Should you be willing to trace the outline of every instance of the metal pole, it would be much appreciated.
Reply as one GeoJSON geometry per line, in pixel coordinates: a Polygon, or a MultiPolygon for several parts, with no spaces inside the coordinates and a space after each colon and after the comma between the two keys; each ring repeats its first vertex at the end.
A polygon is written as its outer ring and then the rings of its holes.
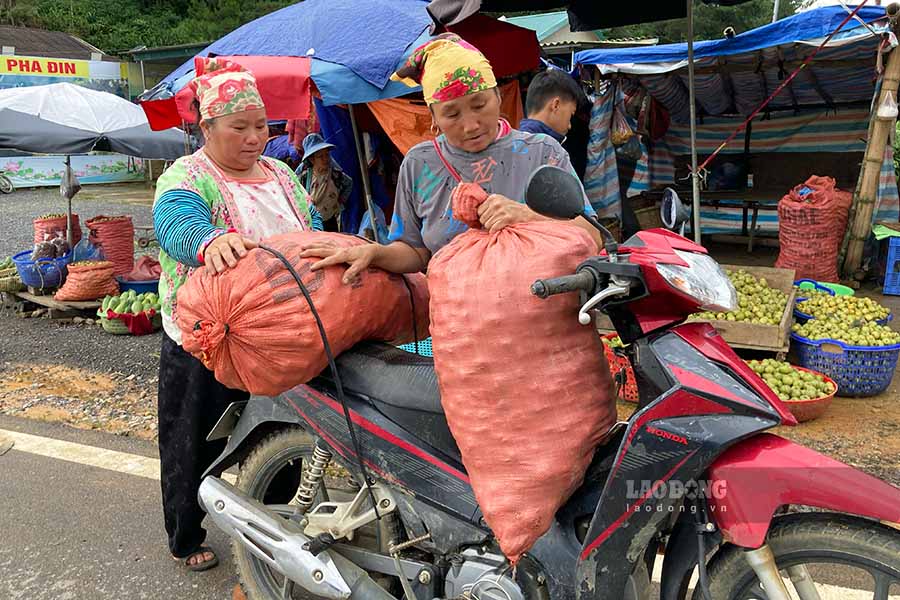
{"type": "Polygon", "coordinates": [[[700,192],[696,138],[696,105],[695,94],[693,32],[693,11],[692,0],[687,0],[687,36],[689,88],[690,130],[691,156],[692,173],[691,171],[694,240],[699,244],[701,240],[700,207],[700,192]]]}
{"type": "Polygon", "coordinates": [[[366,205],[369,215],[373,233],[376,243],[381,243],[378,232],[372,196],[367,162],[362,145],[362,141],[355,116],[355,108],[352,104],[348,106],[354,140],[362,178],[364,190],[366,205]]]}
{"type": "Polygon", "coordinates": [[[772,23],[775,23],[778,19],[780,0],[774,0],[774,5],[773,12],[772,23]]]}
{"type": "MultiPolygon", "coordinates": [[[[66,196],[67,200],[67,243],[71,249],[73,245],[72,212],[72,205],[71,198],[67,192],[66,196]]],[[[64,177],[68,179],[71,169],[71,164],[70,155],[66,155],[66,170],[64,177]]]]}

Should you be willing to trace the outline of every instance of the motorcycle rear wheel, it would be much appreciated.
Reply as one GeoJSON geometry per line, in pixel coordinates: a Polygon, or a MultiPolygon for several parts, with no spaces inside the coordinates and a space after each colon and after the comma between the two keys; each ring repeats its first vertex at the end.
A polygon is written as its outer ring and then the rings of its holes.
{"type": "MultiPolygon", "coordinates": [[[[821,599],[835,597],[886,600],[900,597],[900,532],[878,523],[845,515],[822,513],[795,513],[777,519],[770,530],[767,540],[789,591],[797,598],[806,598],[799,595],[786,570],[792,567],[805,566],[821,599]]],[[[718,553],[711,562],[708,573],[711,596],[716,600],[769,600],[767,595],[743,555],[743,550],[734,546],[728,546],[718,553]]],[[[693,595],[693,600],[705,600],[698,586],[693,595]]]]}
{"type": "MultiPolygon", "coordinates": [[[[305,462],[312,457],[315,439],[300,428],[293,427],[270,434],[259,442],[242,463],[236,483],[236,487],[280,514],[287,514],[291,509],[287,505],[295,494],[305,462]]],[[[291,586],[283,576],[271,569],[237,542],[232,541],[232,551],[240,582],[248,600],[277,600],[312,599],[317,598],[295,585],[291,586]]],[[[377,535],[374,526],[368,526],[360,531],[352,543],[370,550],[385,552],[387,543],[382,535],[377,535]]],[[[356,493],[348,485],[341,485],[340,478],[326,475],[324,482],[329,500],[335,501],[346,500],[337,496],[356,493]]],[[[327,499],[320,489],[315,502],[320,502],[327,499]]]]}
{"type": "Polygon", "coordinates": [[[15,188],[12,182],[6,175],[0,174],[0,193],[9,194],[13,192],[15,188]]]}

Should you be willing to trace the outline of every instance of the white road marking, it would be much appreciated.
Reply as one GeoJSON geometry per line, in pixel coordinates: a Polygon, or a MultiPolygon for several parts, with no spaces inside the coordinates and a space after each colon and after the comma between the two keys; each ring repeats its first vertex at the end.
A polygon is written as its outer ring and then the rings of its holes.
{"type": "MultiPolygon", "coordinates": [[[[158,459],[117,451],[35,435],[0,429],[0,438],[8,438],[14,443],[12,450],[66,461],[159,481],[160,477],[160,465],[158,459]]],[[[235,475],[227,473],[222,477],[231,483],[235,481],[235,475]]]]}

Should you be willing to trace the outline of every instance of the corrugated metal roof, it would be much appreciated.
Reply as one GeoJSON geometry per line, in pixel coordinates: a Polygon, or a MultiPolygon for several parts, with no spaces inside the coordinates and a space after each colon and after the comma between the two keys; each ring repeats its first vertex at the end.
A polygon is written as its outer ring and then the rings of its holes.
{"type": "Polygon", "coordinates": [[[650,46],[658,44],[658,38],[617,38],[615,39],[606,39],[600,40],[568,39],[540,44],[544,48],[552,48],[564,46],[578,46],[586,48],[609,48],[643,46],[650,46]]]}
{"type": "Polygon", "coordinates": [[[0,45],[14,47],[16,55],[90,60],[92,53],[104,54],[99,49],[80,39],[67,33],[22,27],[0,26],[0,45]]]}
{"type": "Polygon", "coordinates": [[[560,28],[568,26],[568,15],[566,11],[558,11],[553,12],[505,18],[507,21],[515,25],[535,31],[538,39],[540,41],[558,31],[560,28]]]}

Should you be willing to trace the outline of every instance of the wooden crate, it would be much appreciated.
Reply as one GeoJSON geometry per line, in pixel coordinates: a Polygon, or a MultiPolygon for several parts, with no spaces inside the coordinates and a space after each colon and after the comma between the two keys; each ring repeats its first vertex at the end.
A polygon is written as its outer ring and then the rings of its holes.
{"type": "MultiPolygon", "coordinates": [[[[796,272],[792,269],[782,269],[767,267],[755,267],[731,265],[721,265],[723,269],[742,270],[759,278],[765,278],[769,286],[782,291],[788,294],[788,300],[778,325],[767,325],[734,321],[707,321],[719,331],[725,341],[734,348],[739,348],[784,353],[788,352],[790,330],[793,320],[793,310],[796,291],[792,288],[796,272]]],[[[599,331],[604,332],[612,331],[612,325],[606,315],[598,314],[596,322],[599,331]]]]}

